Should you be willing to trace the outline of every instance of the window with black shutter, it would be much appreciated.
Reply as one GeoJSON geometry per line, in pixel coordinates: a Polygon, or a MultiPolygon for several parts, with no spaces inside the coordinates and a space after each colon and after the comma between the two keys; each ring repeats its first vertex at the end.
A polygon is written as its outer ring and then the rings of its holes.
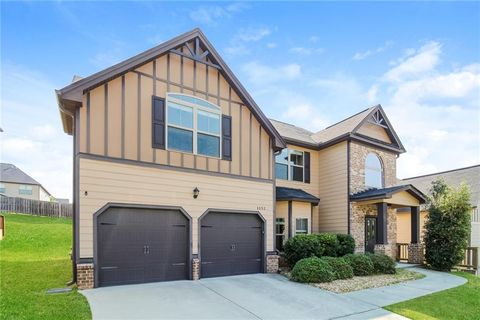
{"type": "Polygon", "coordinates": [[[232,158],[232,127],[231,129],[232,121],[232,116],[222,115],[222,159],[225,160],[231,160],[232,158]]]}
{"type": "Polygon", "coordinates": [[[306,183],[310,183],[310,171],[311,173],[310,166],[310,152],[306,152],[305,150],[304,155],[304,182],[306,183]]]}
{"type": "Polygon", "coordinates": [[[152,144],[153,148],[165,149],[165,100],[159,97],[153,96],[152,103],[152,144]]]}

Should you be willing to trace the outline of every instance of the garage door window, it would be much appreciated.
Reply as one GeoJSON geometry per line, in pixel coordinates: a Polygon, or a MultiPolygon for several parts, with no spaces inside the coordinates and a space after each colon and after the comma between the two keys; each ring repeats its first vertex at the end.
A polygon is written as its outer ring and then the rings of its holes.
{"type": "Polygon", "coordinates": [[[296,220],[296,227],[295,234],[308,234],[308,219],[304,218],[299,218],[297,219],[296,220]]]}

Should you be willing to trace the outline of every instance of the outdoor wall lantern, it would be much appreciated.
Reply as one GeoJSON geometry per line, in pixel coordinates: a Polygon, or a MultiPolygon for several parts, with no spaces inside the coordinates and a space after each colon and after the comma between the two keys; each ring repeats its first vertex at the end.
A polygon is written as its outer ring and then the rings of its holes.
{"type": "Polygon", "coordinates": [[[193,197],[195,200],[198,196],[200,191],[196,186],[195,189],[193,191],[193,197]]]}

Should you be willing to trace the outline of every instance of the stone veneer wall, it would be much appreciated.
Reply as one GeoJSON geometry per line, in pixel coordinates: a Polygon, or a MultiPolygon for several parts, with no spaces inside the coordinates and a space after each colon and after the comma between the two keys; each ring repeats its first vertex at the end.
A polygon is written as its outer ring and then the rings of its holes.
{"type": "Polygon", "coordinates": [[[279,256],[274,254],[268,254],[266,258],[267,260],[267,273],[277,273],[279,269],[279,256]]]}
{"type": "MultiPolygon", "coordinates": [[[[351,212],[350,218],[351,234],[355,240],[356,247],[355,248],[355,252],[361,253],[365,252],[365,215],[377,216],[377,207],[375,204],[369,205],[361,205],[352,203],[350,204],[351,212]]],[[[387,244],[377,244],[375,247],[375,252],[381,252],[395,259],[397,250],[396,246],[397,236],[397,220],[396,209],[388,207],[387,232],[387,244]]]]}
{"type": "Polygon", "coordinates": [[[353,194],[365,190],[364,182],[365,178],[365,160],[370,151],[380,157],[383,166],[384,178],[384,187],[390,187],[397,184],[396,171],[396,161],[397,155],[392,152],[383,151],[378,149],[360,144],[356,142],[350,142],[350,193],[353,194]]]}

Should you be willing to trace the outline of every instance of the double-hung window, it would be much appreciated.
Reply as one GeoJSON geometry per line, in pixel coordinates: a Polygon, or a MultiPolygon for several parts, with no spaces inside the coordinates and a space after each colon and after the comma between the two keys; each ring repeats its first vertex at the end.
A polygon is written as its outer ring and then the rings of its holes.
{"type": "Polygon", "coordinates": [[[221,111],[219,107],[207,101],[191,96],[173,93],[167,93],[167,149],[174,150],[213,157],[220,157],[221,151],[221,111]]]}
{"type": "Polygon", "coordinates": [[[28,185],[21,185],[18,190],[19,194],[26,195],[32,195],[33,191],[33,190],[32,186],[28,185]]]}
{"type": "Polygon", "coordinates": [[[308,234],[308,219],[306,218],[297,218],[296,221],[296,225],[295,234],[308,234]]]}
{"type": "Polygon", "coordinates": [[[304,152],[300,151],[287,149],[283,149],[280,154],[276,155],[276,178],[281,179],[295,181],[304,182],[304,152]]]}

